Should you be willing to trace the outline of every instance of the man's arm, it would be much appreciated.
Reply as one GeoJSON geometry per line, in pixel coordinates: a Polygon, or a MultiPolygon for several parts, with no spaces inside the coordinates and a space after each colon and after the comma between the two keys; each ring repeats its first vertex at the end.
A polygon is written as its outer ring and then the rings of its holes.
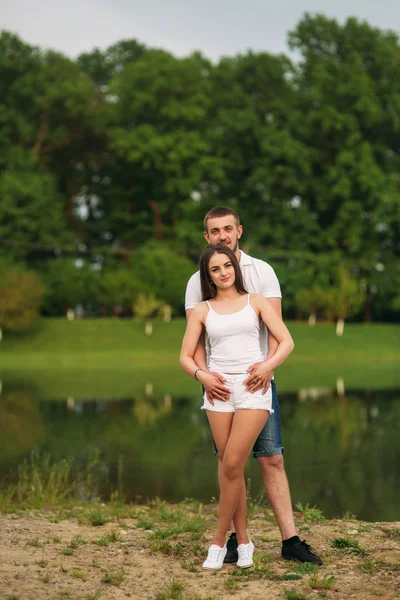
{"type": "MultiPolygon", "coordinates": [[[[250,375],[244,382],[247,390],[254,392],[262,389],[264,395],[270,386],[273,375],[263,369],[263,362],[255,363],[248,369],[250,375]]],[[[272,357],[275,353],[279,344],[273,335],[268,329],[268,351],[266,361],[272,357]]],[[[282,320],[282,303],[281,298],[277,297],[273,298],[266,298],[266,299],[274,309],[278,315],[282,320]]]]}
{"type": "MultiPolygon", "coordinates": [[[[276,339],[269,330],[268,332],[268,350],[267,359],[271,358],[275,354],[278,343],[276,339]]],[[[282,303],[281,298],[267,298],[270,304],[281,319],[282,319],[282,303]]]]}

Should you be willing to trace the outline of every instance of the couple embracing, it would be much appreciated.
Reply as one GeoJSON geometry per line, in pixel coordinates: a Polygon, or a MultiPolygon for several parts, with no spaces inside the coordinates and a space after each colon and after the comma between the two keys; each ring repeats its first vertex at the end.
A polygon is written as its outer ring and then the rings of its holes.
{"type": "Polygon", "coordinates": [[[295,345],[281,317],[281,293],[278,280],[271,265],[249,256],[239,249],[239,241],[243,230],[237,212],[227,207],[215,207],[207,213],[204,222],[204,234],[209,245],[200,258],[200,270],[193,275],[187,285],[185,305],[188,322],[182,345],[180,363],[186,373],[200,382],[204,388],[203,408],[206,412],[214,440],[218,463],[218,477],[220,492],[218,524],[203,569],[218,570],[225,563],[235,562],[238,567],[247,568],[253,565],[254,546],[247,534],[244,469],[251,450],[260,465],[266,492],[275,514],[282,537],[282,558],[322,564],[322,560],[297,535],[293,515],[288,481],[284,470],[279,408],[273,375],[275,370],[289,355],[295,345]],[[234,530],[226,541],[232,522],[234,530]]]}

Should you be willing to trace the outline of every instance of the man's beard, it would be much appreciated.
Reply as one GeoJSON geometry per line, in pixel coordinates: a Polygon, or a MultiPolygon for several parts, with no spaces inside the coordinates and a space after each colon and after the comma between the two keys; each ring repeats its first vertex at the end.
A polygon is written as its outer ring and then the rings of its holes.
{"type": "Polygon", "coordinates": [[[233,248],[231,248],[234,253],[236,254],[238,250],[238,240],[236,239],[235,243],[233,248]]]}

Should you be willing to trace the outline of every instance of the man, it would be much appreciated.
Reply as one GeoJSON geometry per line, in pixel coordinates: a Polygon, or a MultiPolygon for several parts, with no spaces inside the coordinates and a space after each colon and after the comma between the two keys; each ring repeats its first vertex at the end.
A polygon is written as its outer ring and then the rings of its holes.
{"type": "MultiPolygon", "coordinates": [[[[265,394],[271,384],[272,390],[272,407],[274,411],[270,415],[253,448],[253,456],[258,459],[262,472],[266,492],[275,514],[282,537],[282,558],[322,564],[321,558],[311,551],[310,546],[298,538],[295,526],[287,477],[284,469],[279,407],[274,380],[271,380],[264,362],[249,366],[249,376],[245,382],[247,389],[254,391],[262,389],[265,394]]],[[[226,207],[221,206],[211,209],[206,215],[204,221],[204,236],[208,243],[226,245],[234,251],[240,263],[246,289],[251,293],[259,293],[266,297],[281,318],[281,306],[281,293],[278,280],[272,267],[263,261],[249,256],[239,249],[239,240],[244,232],[236,211],[226,207]]],[[[208,371],[204,339],[199,342],[194,361],[200,368],[196,377],[202,384],[209,399],[228,400],[230,390],[225,386],[223,377],[217,373],[208,371]]],[[[190,278],[187,285],[185,301],[186,316],[189,320],[192,309],[202,300],[199,271],[190,278]]],[[[276,352],[277,341],[262,327],[260,335],[260,340],[266,360],[276,352]]],[[[237,545],[236,534],[232,533],[228,541],[228,551],[224,562],[237,562],[237,545]]],[[[246,514],[246,495],[245,488],[233,520],[244,518],[246,514]]],[[[220,475],[220,460],[218,467],[220,475]]]]}

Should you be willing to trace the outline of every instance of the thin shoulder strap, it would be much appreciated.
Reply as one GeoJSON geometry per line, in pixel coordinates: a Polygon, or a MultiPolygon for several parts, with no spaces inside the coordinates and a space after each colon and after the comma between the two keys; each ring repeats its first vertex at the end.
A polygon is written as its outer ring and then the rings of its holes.
{"type": "Polygon", "coordinates": [[[206,300],[206,303],[210,310],[212,310],[211,307],[211,306],[208,300],[206,300]]]}
{"type": "Polygon", "coordinates": [[[251,295],[249,292],[248,296],[248,300],[247,304],[250,305],[250,299],[251,295]]]}

